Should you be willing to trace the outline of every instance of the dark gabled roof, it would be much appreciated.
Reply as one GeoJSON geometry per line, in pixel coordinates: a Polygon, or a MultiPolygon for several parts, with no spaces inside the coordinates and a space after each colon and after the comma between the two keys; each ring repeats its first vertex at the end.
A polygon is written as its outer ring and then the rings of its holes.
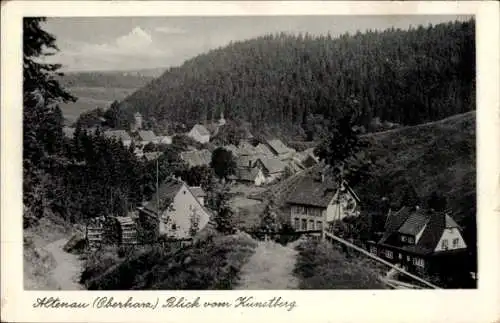
{"type": "Polygon", "coordinates": [[[198,124],[197,124],[193,126],[192,130],[193,130],[197,131],[200,135],[205,136],[210,135],[210,133],[206,127],[202,125],[198,124]]]}
{"type": "Polygon", "coordinates": [[[414,209],[408,207],[404,207],[397,212],[388,215],[385,226],[385,233],[378,243],[398,248],[412,253],[427,254],[432,253],[437,245],[443,233],[444,229],[449,228],[458,228],[457,224],[450,216],[443,212],[437,212],[432,210],[414,209]],[[406,245],[401,243],[397,234],[406,234],[415,236],[422,230],[422,234],[415,245],[406,245]]]}
{"type": "Polygon", "coordinates": [[[166,200],[172,201],[182,186],[184,182],[174,179],[170,179],[160,185],[157,193],[155,192],[152,198],[144,205],[144,209],[152,212],[157,213],[158,211],[157,205],[159,205],[161,210],[165,208],[161,205],[164,204],[166,200]],[[159,197],[159,203],[157,203],[159,197]]]}
{"type": "Polygon", "coordinates": [[[304,176],[296,185],[294,189],[290,194],[286,200],[290,204],[310,205],[311,206],[324,207],[326,208],[335,195],[337,191],[338,186],[334,185],[328,184],[317,179],[317,176],[304,176]]]}
{"type": "Polygon", "coordinates": [[[417,235],[424,227],[428,222],[430,217],[429,214],[424,214],[417,211],[416,211],[409,216],[403,224],[398,230],[398,232],[402,234],[413,235],[417,235]]]}
{"type": "Polygon", "coordinates": [[[148,141],[150,142],[156,139],[156,136],[153,131],[149,130],[142,130],[138,132],[138,135],[141,141],[148,141]]]}

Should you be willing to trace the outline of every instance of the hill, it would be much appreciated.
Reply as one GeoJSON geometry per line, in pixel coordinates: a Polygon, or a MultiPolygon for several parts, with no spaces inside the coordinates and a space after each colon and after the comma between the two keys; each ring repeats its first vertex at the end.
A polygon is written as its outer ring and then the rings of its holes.
{"type": "Polygon", "coordinates": [[[114,101],[122,100],[132,93],[157,77],[165,70],[162,69],[127,71],[110,71],[68,72],[59,78],[60,83],[79,99],[74,103],[64,103],[60,105],[62,111],[67,123],[71,123],[75,121],[81,113],[97,108],[97,107],[106,108],[114,101]]]}
{"type": "Polygon", "coordinates": [[[353,35],[346,34],[334,39],[330,36],[294,35],[281,34],[264,36],[246,41],[236,42],[186,61],[182,66],[168,69],[163,75],[124,99],[120,106],[127,112],[124,118],[129,118],[136,111],[162,122],[176,121],[191,124],[207,119],[217,119],[222,109],[228,119],[249,121],[255,128],[262,129],[263,124],[277,132],[313,136],[318,126],[326,128],[322,119],[338,116],[349,105],[356,104],[361,112],[359,123],[367,126],[374,116],[405,125],[412,125],[441,119],[454,114],[466,112],[474,109],[475,95],[475,57],[474,20],[466,22],[454,22],[407,30],[391,29],[384,31],[370,31],[353,35]]]}

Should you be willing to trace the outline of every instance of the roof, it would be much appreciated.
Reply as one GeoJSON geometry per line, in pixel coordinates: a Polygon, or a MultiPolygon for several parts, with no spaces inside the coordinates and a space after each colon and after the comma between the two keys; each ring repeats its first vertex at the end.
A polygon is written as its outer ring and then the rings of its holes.
{"type": "Polygon", "coordinates": [[[272,156],[274,155],[272,151],[270,150],[268,146],[261,143],[259,143],[255,148],[256,152],[263,155],[268,156],[272,156]]]}
{"type": "Polygon", "coordinates": [[[237,147],[235,145],[231,144],[229,145],[227,145],[222,148],[226,149],[224,150],[231,151],[234,156],[238,156],[239,155],[239,151],[237,147]]]}
{"type": "Polygon", "coordinates": [[[251,181],[253,182],[257,176],[260,170],[261,169],[255,168],[238,168],[237,171],[237,178],[240,180],[247,181],[251,181]]]}
{"type": "Polygon", "coordinates": [[[72,138],[74,137],[74,134],[76,129],[72,127],[63,127],[63,133],[65,137],[72,138]]]}
{"type": "Polygon", "coordinates": [[[158,152],[146,152],[148,153],[144,153],[144,157],[148,160],[150,161],[153,160],[157,159],[162,153],[158,152]]]}
{"type": "Polygon", "coordinates": [[[379,243],[395,247],[409,252],[421,254],[428,254],[433,252],[442,235],[444,229],[453,227],[458,228],[457,224],[450,216],[443,212],[437,212],[433,210],[417,209],[407,207],[403,207],[397,212],[388,215],[385,226],[385,232],[379,243]],[[401,243],[396,233],[416,236],[422,230],[422,234],[416,244],[410,245],[406,245],[401,243]]]}
{"type": "Polygon", "coordinates": [[[242,156],[237,156],[236,161],[238,167],[250,167],[248,166],[253,167],[256,160],[264,156],[256,155],[244,155],[242,156]]]}
{"type": "Polygon", "coordinates": [[[159,204],[161,210],[162,209],[166,208],[161,206],[167,200],[172,201],[180,189],[183,186],[183,182],[175,179],[169,179],[163,183],[159,187],[158,192],[154,193],[152,198],[144,205],[144,209],[151,211],[155,213],[158,212],[157,206],[159,204]],[[159,203],[157,204],[158,199],[159,197],[159,203]]]}
{"type": "Polygon", "coordinates": [[[190,167],[206,165],[209,165],[211,161],[212,155],[207,149],[202,149],[204,150],[195,150],[183,152],[181,152],[180,156],[182,160],[184,160],[190,167]]]}
{"type": "Polygon", "coordinates": [[[276,173],[283,172],[287,166],[287,163],[284,162],[277,158],[273,157],[261,156],[256,160],[260,160],[269,173],[276,173]]]}
{"type": "Polygon", "coordinates": [[[150,142],[156,139],[156,136],[153,131],[149,130],[142,130],[138,132],[139,138],[140,136],[141,141],[150,141],[150,142]]]}
{"type": "Polygon", "coordinates": [[[277,139],[271,139],[273,140],[268,140],[267,143],[277,154],[285,154],[290,152],[293,151],[293,150],[286,146],[281,140],[277,139]]]}
{"type": "Polygon", "coordinates": [[[294,204],[307,205],[321,207],[326,208],[335,195],[338,188],[330,184],[318,180],[316,176],[303,176],[301,180],[296,185],[294,189],[290,194],[286,200],[290,204],[294,204]]]}
{"type": "Polygon", "coordinates": [[[194,125],[191,131],[195,130],[196,131],[201,135],[204,136],[210,135],[210,133],[206,127],[200,124],[195,124],[197,125],[194,125]]]}
{"type": "Polygon", "coordinates": [[[124,130],[109,130],[104,132],[104,136],[107,138],[112,138],[122,140],[122,141],[131,140],[131,138],[129,134],[124,130]]]}
{"type": "Polygon", "coordinates": [[[197,186],[192,186],[194,187],[189,187],[190,190],[195,197],[204,197],[208,195],[206,193],[201,187],[197,186]]]}
{"type": "Polygon", "coordinates": [[[257,154],[255,147],[248,142],[246,141],[240,141],[238,148],[239,152],[239,155],[253,155],[257,154]]]}

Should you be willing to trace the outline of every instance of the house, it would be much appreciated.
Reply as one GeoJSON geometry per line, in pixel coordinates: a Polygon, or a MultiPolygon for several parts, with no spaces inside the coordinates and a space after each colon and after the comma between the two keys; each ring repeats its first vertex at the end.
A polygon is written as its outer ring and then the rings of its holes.
{"type": "Polygon", "coordinates": [[[104,135],[106,138],[113,139],[121,141],[125,147],[131,146],[132,140],[129,134],[124,130],[109,130],[104,132],[104,135]]]}
{"type": "Polygon", "coordinates": [[[318,164],[319,162],[318,158],[314,155],[314,148],[310,148],[305,150],[304,151],[295,153],[293,159],[299,162],[304,168],[308,168],[318,164]]]}
{"type": "Polygon", "coordinates": [[[205,165],[209,165],[211,161],[212,155],[209,150],[205,149],[201,149],[203,150],[193,150],[189,151],[181,152],[180,157],[183,161],[187,163],[189,167],[201,166],[205,165]]]}
{"type": "Polygon", "coordinates": [[[150,143],[155,143],[156,141],[157,136],[155,135],[153,131],[149,130],[139,130],[137,134],[137,136],[139,140],[138,144],[142,146],[145,146],[150,143]]]}
{"type": "Polygon", "coordinates": [[[261,169],[265,176],[267,180],[267,182],[271,182],[280,178],[284,174],[286,167],[287,169],[287,164],[276,157],[259,156],[253,164],[253,166],[261,169]]]}
{"type": "Polygon", "coordinates": [[[172,136],[157,136],[154,141],[155,143],[159,144],[163,144],[168,145],[172,144],[172,140],[173,140],[172,136]]]}
{"type": "Polygon", "coordinates": [[[239,156],[250,156],[257,155],[258,153],[253,145],[247,141],[240,141],[238,148],[239,154],[239,156]]]}
{"type": "Polygon", "coordinates": [[[141,155],[141,157],[143,157],[148,161],[152,161],[157,159],[163,154],[160,152],[146,152],[141,155]]]}
{"type": "Polygon", "coordinates": [[[198,124],[196,124],[187,135],[196,141],[202,143],[202,144],[207,143],[210,141],[210,133],[205,126],[198,124]]]}
{"type": "Polygon", "coordinates": [[[236,169],[236,180],[243,183],[252,184],[257,186],[261,186],[262,185],[266,182],[266,178],[263,172],[260,168],[254,167],[256,168],[250,168],[245,167],[241,168],[236,169]]]}
{"type": "Polygon", "coordinates": [[[63,134],[65,137],[69,139],[73,139],[74,135],[76,129],[72,127],[68,127],[66,126],[61,130],[63,130],[63,134]]]}
{"type": "Polygon", "coordinates": [[[205,206],[205,199],[207,195],[203,188],[199,186],[191,186],[190,189],[193,194],[198,200],[201,204],[201,205],[205,206]]]}
{"type": "Polygon", "coordinates": [[[229,145],[227,145],[222,148],[226,149],[224,150],[231,151],[234,157],[238,157],[239,153],[239,151],[237,147],[235,145],[231,144],[229,145]]]}
{"type": "Polygon", "coordinates": [[[265,145],[261,143],[260,143],[255,147],[255,151],[257,152],[257,154],[270,157],[275,155],[274,154],[267,145],[265,145]]]}
{"type": "Polygon", "coordinates": [[[276,157],[277,156],[279,159],[283,160],[292,158],[294,153],[295,153],[295,150],[288,147],[280,140],[278,139],[267,140],[267,145],[276,157]]]}
{"type": "Polygon", "coordinates": [[[449,262],[457,255],[466,253],[467,247],[457,224],[447,212],[442,212],[416,207],[403,207],[397,212],[390,212],[387,216],[384,228],[384,233],[379,241],[370,243],[370,252],[377,255],[406,269],[418,272],[424,272],[432,268],[432,265],[441,261],[449,262]]]}
{"type": "Polygon", "coordinates": [[[341,220],[347,217],[354,216],[359,216],[359,199],[345,181],[342,183],[331,183],[324,178],[318,171],[311,175],[305,176],[298,182],[293,190],[286,199],[286,203],[290,210],[288,221],[297,231],[323,230],[330,223],[336,220],[341,220]]]}
{"type": "Polygon", "coordinates": [[[143,237],[148,240],[154,240],[160,236],[165,236],[177,239],[184,239],[192,236],[192,230],[195,226],[197,232],[201,230],[210,222],[211,213],[204,206],[187,185],[182,180],[171,178],[162,184],[152,198],[144,206],[139,208],[139,226],[143,237]],[[197,223],[196,227],[193,223],[197,223]]]}

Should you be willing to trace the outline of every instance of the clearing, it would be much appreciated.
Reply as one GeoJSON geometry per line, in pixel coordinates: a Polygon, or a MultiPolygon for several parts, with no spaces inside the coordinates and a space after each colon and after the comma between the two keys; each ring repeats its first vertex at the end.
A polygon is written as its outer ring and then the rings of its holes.
{"type": "Polygon", "coordinates": [[[298,280],[293,274],[297,253],[295,246],[301,241],[299,240],[285,246],[272,241],[260,241],[254,253],[246,264],[241,268],[239,284],[235,289],[239,290],[274,289],[278,290],[283,289],[298,289],[298,280]]]}

